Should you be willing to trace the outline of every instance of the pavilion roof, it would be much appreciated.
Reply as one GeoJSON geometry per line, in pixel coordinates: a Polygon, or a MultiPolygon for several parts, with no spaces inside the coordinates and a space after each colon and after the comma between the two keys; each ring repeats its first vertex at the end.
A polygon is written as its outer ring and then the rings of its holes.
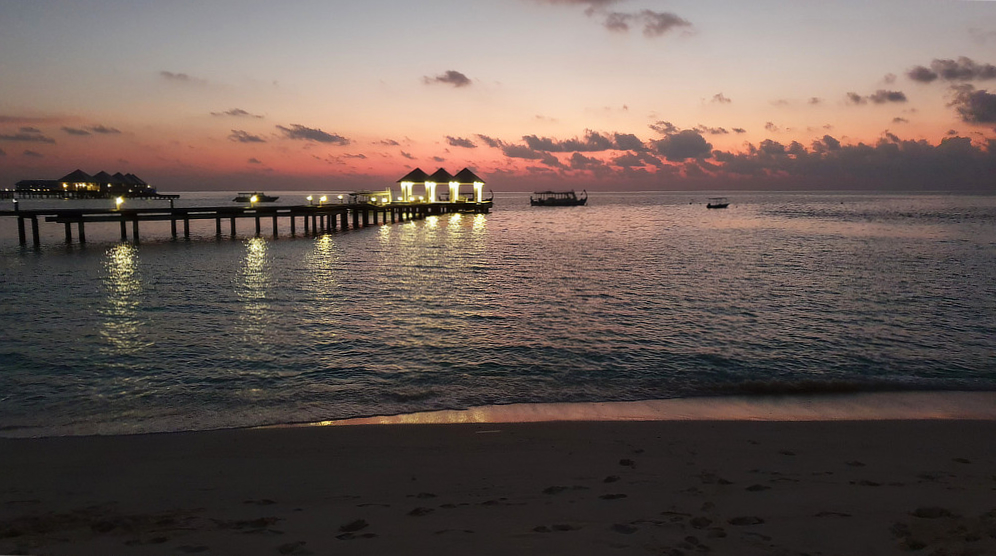
{"type": "Polygon", "coordinates": [[[484,180],[475,174],[470,170],[468,168],[464,168],[454,176],[455,180],[462,184],[470,184],[476,182],[484,182],[484,180]]]}
{"type": "Polygon", "coordinates": [[[72,183],[87,183],[94,182],[94,178],[88,174],[79,169],[76,170],[58,180],[59,182],[72,183]]]}
{"type": "Polygon", "coordinates": [[[92,181],[100,183],[111,183],[114,181],[111,175],[104,171],[100,171],[92,177],[92,181]]]}
{"type": "Polygon", "coordinates": [[[396,181],[399,183],[404,182],[423,183],[429,180],[429,175],[419,168],[416,168],[410,172],[403,177],[396,181]]]}
{"type": "Polygon", "coordinates": [[[427,181],[432,181],[438,183],[446,183],[453,180],[453,176],[443,168],[439,168],[438,170],[428,177],[427,181]]]}

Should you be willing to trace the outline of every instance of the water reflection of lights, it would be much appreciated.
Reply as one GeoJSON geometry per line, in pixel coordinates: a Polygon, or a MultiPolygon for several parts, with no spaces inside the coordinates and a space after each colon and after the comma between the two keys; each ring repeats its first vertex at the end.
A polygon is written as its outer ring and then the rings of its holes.
{"type": "Polygon", "coordinates": [[[148,344],[142,341],[139,329],[142,323],[138,317],[140,301],[143,290],[139,272],[137,247],[130,244],[119,244],[107,251],[104,267],[103,284],[107,294],[107,304],[101,312],[104,317],[103,328],[101,333],[118,353],[133,353],[148,344]]]}
{"type": "Polygon", "coordinates": [[[448,227],[454,227],[459,225],[462,218],[462,213],[452,213],[449,217],[448,223],[448,227]]]}
{"type": "Polygon", "coordinates": [[[252,238],[246,242],[246,252],[241,265],[237,288],[237,294],[243,305],[243,311],[240,317],[241,328],[243,333],[255,336],[265,332],[266,324],[269,314],[269,305],[267,298],[270,285],[270,277],[267,242],[261,238],[252,238]]]}
{"type": "Polygon", "coordinates": [[[339,318],[339,308],[337,267],[339,262],[339,252],[332,235],[323,235],[316,239],[312,251],[306,256],[308,279],[306,283],[312,297],[303,305],[301,322],[304,328],[312,335],[311,342],[315,344],[323,344],[335,338],[340,327],[339,318]]]}
{"type": "Polygon", "coordinates": [[[439,224],[439,216],[435,215],[430,216],[426,217],[425,221],[428,228],[432,229],[436,229],[439,224]]]}
{"type": "Polygon", "coordinates": [[[479,235],[485,231],[486,222],[486,218],[484,214],[477,214],[474,218],[473,227],[472,229],[475,235],[479,235]]]}

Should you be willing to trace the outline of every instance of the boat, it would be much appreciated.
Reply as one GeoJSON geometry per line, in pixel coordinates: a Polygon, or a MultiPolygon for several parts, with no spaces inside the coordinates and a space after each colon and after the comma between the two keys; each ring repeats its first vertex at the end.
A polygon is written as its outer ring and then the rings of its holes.
{"type": "Polygon", "coordinates": [[[586,190],[582,190],[582,196],[578,196],[573,190],[568,191],[549,191],[535,192],[534,196],[530,196],[530,202],[531,206],[578,206],[585,205],[587,198],[586,190]]]}
{"type": "Polygon", "coordinates": [[[729,202],[727,198],[723,197],[713,197],[708,200],[706,207],[709,209],[715,209],[726,208],[729,206],[729,202]]]}
{"type": "Polygon", "coordinates": [[[262,192],[240,192],[233,200],[233,202],[274,202],[278,200],[279,196],[269,196],[262,192]],[[255,201],[253,201],[253,197],[256,197],[255,201]]]}

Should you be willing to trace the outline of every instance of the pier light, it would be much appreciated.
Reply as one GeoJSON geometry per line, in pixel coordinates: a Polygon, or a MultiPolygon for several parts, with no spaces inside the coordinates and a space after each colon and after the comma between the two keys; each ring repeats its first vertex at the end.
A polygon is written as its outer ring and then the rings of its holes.
{"type": "Polygon", "coordinates": [[[387,203],[389,202],[389,198],[387,197],[382,197],[382,199],[381,199],[383,203],[387,203]]]}
{"type": "Polygon", "coordinates": [[[121,205],[124,201],[124,198],[119,196],[115,200],[116,208],[119,209],[121,205]]]}
{"type": "Polygon", "coordinates": [[[450,202],[459,202],[459,182],[455,181],[449,181],[450,195],[450,202]]]}
{"type": "Polygon", "coordinates": [[[252,195],[250,199],[250,203],[254,205],[257,201],[258,203],[258,196],[256,195],[252,195]]]}
{"type": "MultiPolygon", "coordinates": [[[[321,196],[319,200],[319,204],[321,205],[327,201],[327,196],[323,195],[324,196],[321,196]]],[[[340,198],[341,200],[341,195],[340,198]]]]}
{"type": "Polygon", "coordinates": [[[422,202],[424,199],[424,197],[422,196],[418,196],[417,198],[419,202],[422,202]]]}
{"type": "Polygon", "coordinates": [[[308,195],[306,198],[308,202],[309,205],[311,205],[313,201],[313,197],[312,195],[308,195]]]}
{"type": "Polygon", "coordinates": [[[476,203],[481,203],[483,200],[483,189],[484,183],[476,180],[473,184],[475,200],[476,203]]]}
{"type": "Polygon", "coordinates": [[[344,196],[342,195],[338,195],[338,199],[341,205],[343,202],[344,196]]]}

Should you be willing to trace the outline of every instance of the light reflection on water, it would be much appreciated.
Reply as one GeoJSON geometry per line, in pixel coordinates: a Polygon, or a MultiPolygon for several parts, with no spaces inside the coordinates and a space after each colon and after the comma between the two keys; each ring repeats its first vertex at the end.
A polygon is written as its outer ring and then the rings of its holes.
{"type": "Polygon", "coordinates": [[[236,283],[236,292],[244,307],[239,314],[239,331],[245,344],[252,345],[266,337],[273,322],[270,312],[269,295],[271,286],[270,267],[267,241],[261,238],[252,238],[245,242],[245,252],[236,283]]]}
{"type": "Polygon", "coordinates": [[[98,228],[86,248],[47,247],[38,255],[13,250],[0,253],[5,290],[3,313],[20,326],[0,328],[0,433],[176,430],[330,419],[509,403],[633,400],[780,391],[816,392],[891,389],[996,389],[996,201],[990,198],[759,195],[737,198],[727,211],[709,211],[682,194],[593,195],[587,207],[552,209],[528,207],[528,195],[499,197],[499,209],[489,215],[448,215],[314,237],[246,238],[239,240],[145,241],[139,246],[118,243],[113,227],[103,249],[98,228]]]}
{"type": "Polygon", "coordinates": [[[139,310],[143,292],[142,277],[139,270],[138,248],[129,244],[120,244],[109,249],[106,254],[103,267],[104,271],[103,284],[106,294],[106,302],[100,311],[103,318],[101,332],[108,345],[105,351],[112,358],[117,355],[132,354],[149,345],[140,329],[144,324],[139,310]]]}

